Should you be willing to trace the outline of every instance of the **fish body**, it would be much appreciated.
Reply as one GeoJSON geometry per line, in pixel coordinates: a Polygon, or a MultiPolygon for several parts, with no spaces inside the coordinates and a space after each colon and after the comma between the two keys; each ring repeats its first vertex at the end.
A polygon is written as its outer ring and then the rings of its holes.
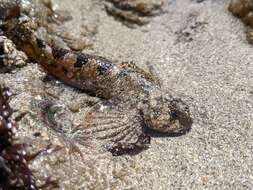
{"type": "Polygon", "coordinates": [[[84,131],[88,136],[106,141],[105,145],[115,156],[139,149],[143,149],[150,142],[150,138],[146,131],[147,128],[166,134],[180,134],[184,133],[190,129],[192,122],[188,107],[182,100],[173,98],[169,93],[164,93],[154,76],[138,67],[133,63],[116,63],[105,58],[99,56],[76,52],[69,49],[62,48],[53,43],[50,43],[43,39],[38,29],[39,25],[35,18],[23,17],[13,13],[13,18],[5,19],[4,34],[10,38],[20,50],[24,51],[30,59],[40,64],[48,73],[69,85],[86,91],[105,100],[91,108],[85,116],[83,125],[84,131]]]}

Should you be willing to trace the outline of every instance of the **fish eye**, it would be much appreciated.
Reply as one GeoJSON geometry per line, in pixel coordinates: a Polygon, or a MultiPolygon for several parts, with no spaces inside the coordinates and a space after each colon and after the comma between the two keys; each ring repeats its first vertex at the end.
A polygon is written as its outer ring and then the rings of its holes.
{"type": "Polygon", "coordinates": [[[179,116],[178,115],[174,110],[170,115],[172,119],[175,119],[179,116]]]}

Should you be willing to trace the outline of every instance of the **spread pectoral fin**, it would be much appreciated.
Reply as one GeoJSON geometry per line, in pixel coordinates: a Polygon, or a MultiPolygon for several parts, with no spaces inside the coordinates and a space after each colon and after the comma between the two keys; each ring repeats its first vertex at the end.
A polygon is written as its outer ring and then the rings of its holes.
{"type": "Polygon", "coordinates": [[[86,115],[84,120],[85,132],[90,138],[102,141],[104,146],[108,150],[114,155],[119,155],[127,153],[133,153],[147,147],[150,142],[150,137],[144,133],[144,123],[142,117],[137,109],[133,109],[129,110],[122,105],[115,105],[109,101],[97,104],[90,109],[86,115]]]}

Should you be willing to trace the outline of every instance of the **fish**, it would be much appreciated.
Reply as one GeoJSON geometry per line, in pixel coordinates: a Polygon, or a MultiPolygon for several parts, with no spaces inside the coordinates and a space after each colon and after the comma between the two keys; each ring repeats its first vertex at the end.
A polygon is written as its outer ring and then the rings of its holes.
{"type": "Polygon", "coordinates": [[[149,130],[168,135],[177,135],[186,133],[190,130],[193,122],[188,106],[185,102],[178,98],[174,98],[170,93],[164,92],[158,79],[150,73],[139,67],[134,62],[116,62],[100,56],[77,52],[57,46],[57,44],[44,40],[38,29],[39,28],[35,18],[22,15],[20,10],[14,8],[7,12],[3,24],[2,30],[4,34],[14,42],[17,48],[25,52],[29,59],[41,65],[47,73],[66,84],[86,92],[103,100],[92,107],[91,107],[85,115],[82,125],[83,133],[87,135],[87,139],[92,138],[102,141],[105,148],[115,155],[128,154],[146,149],[150,143],[150,137],[149,130]],[[13,9],[16,13],[10,13],[13,9]]]}

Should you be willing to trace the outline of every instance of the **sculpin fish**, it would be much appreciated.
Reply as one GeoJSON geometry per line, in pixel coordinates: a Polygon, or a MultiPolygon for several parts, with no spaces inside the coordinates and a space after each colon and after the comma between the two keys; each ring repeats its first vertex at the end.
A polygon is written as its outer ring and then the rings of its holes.
{"type": "Polygon", "coordinates": [[[3,22],[2,29],[4,34],[14,42],[19,49],[25,52],[30,59],[38,63],[44,68],[46,72],[69,85],[83,90],[104,100],[92,107],[84,117],[84,121],[82,127],[88,138],[93,138],[103,140],[105,147],[115,155],[119,155],[140,150],[147,147],[150,142],[150,137],[146,130],[149,129],[165,134],[183,134],[191,128],[192,122],[188,107],[182,100],[174,98],[168,93],[163,92],[159,83],[153,75],[134,64],[129,62],[115,63],[105,58],[99,56],[76,52],[58,47],[56,44],[45,41],[38,30],[38,23],[35,18],[22,15],[21,6],[17,3],[12,3],[1,16],[3,22]]]}

